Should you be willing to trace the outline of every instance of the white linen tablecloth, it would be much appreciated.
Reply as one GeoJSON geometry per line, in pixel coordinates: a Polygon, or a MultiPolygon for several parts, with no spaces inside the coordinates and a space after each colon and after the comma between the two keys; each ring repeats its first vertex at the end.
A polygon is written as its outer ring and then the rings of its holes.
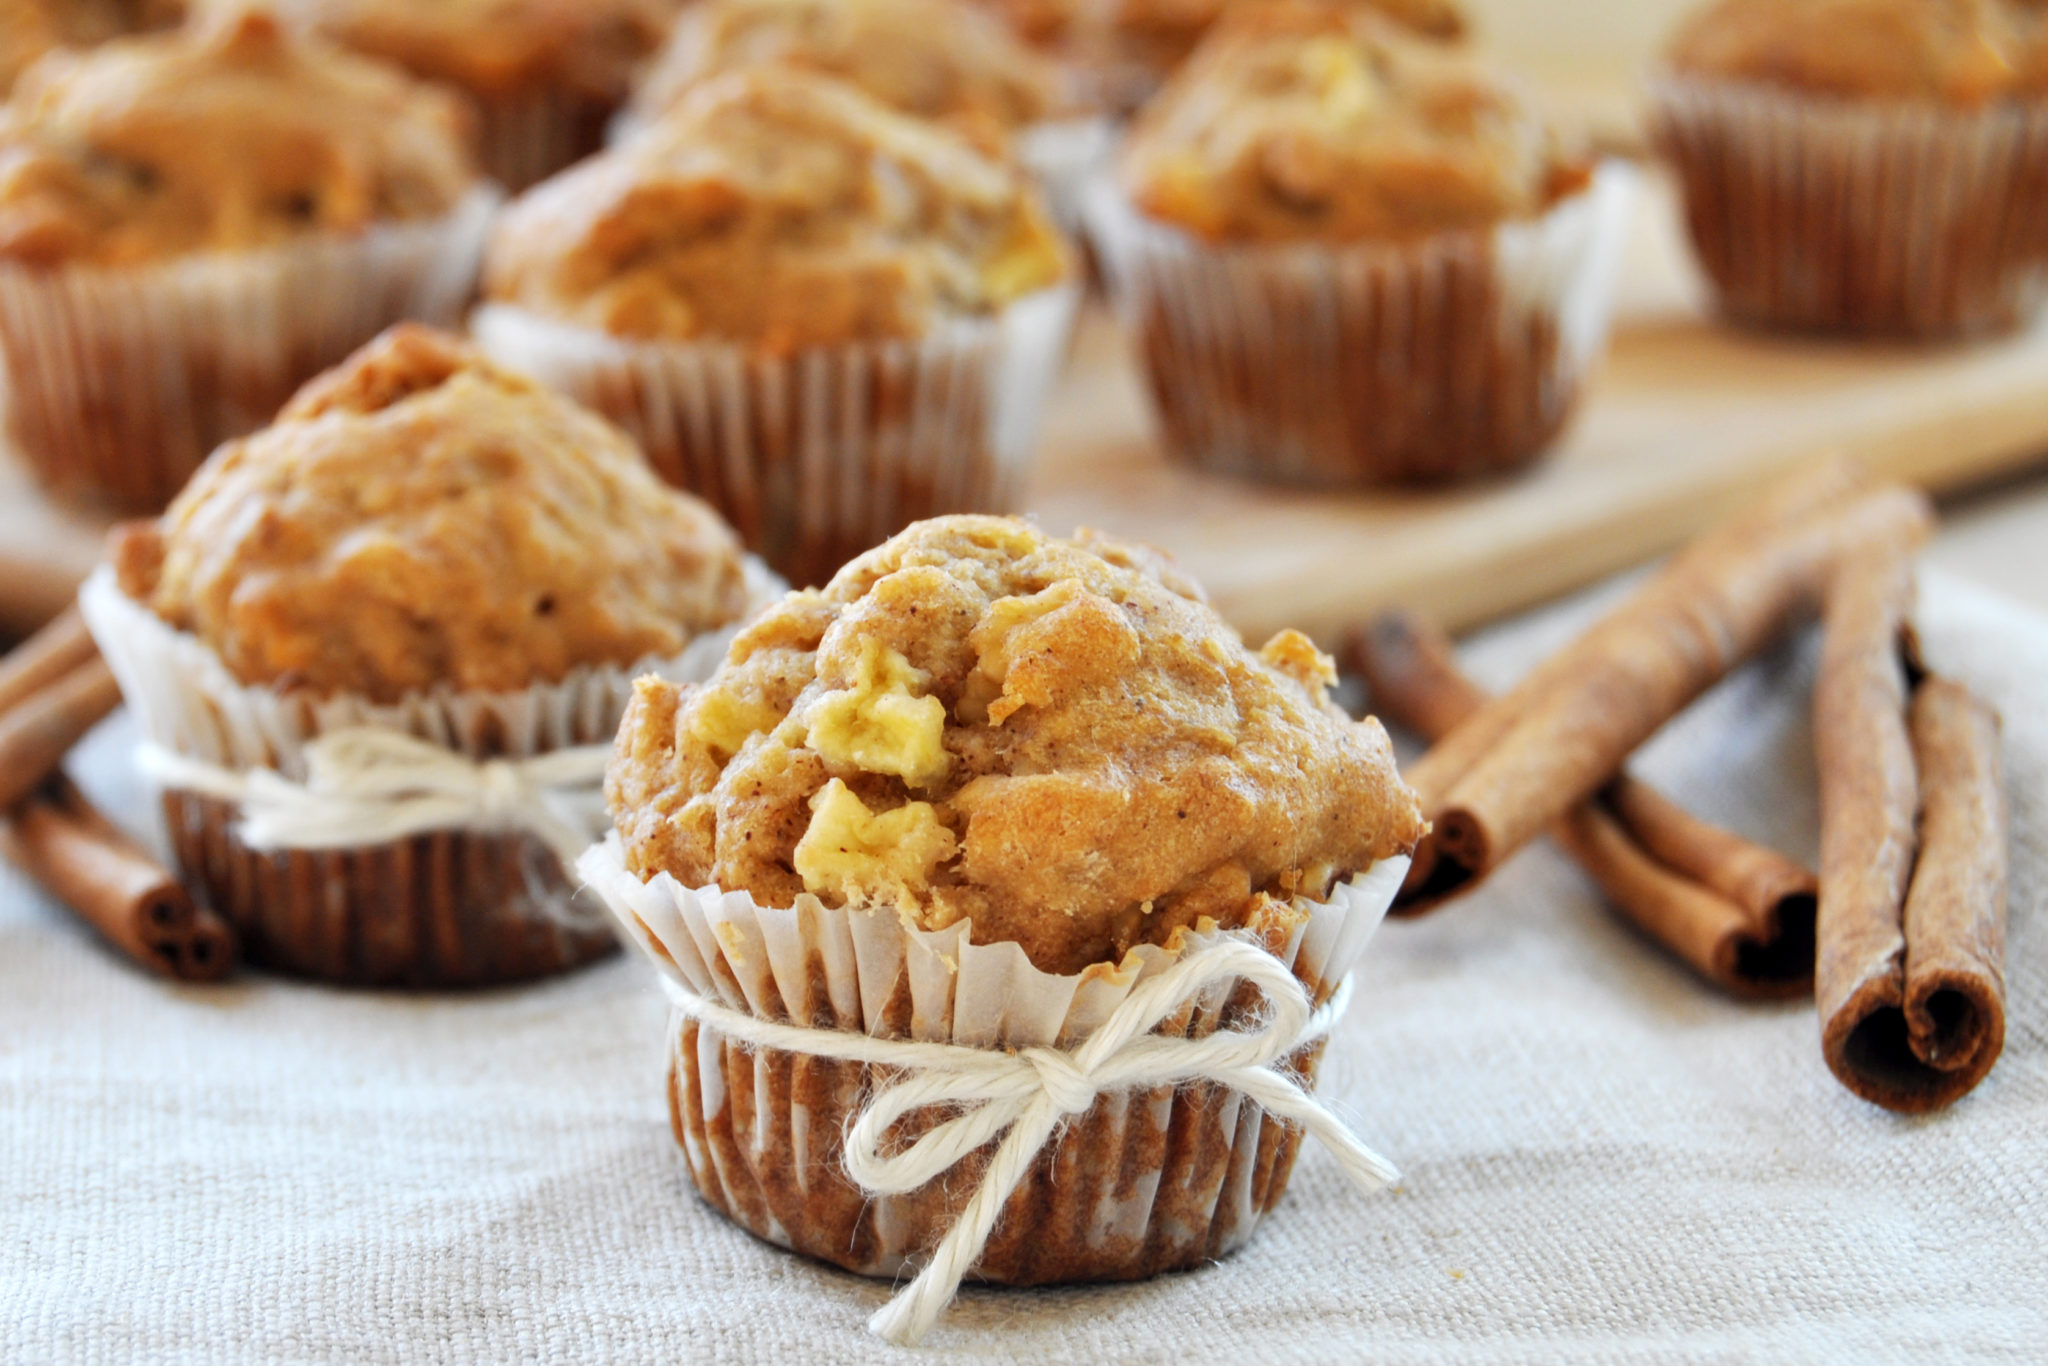
{"type": "MultiPolygon", "coordinates": [[[[2014,840],[2009,1032],[2003,1062],[1974,1096],[1930,1119],[1899,1119],[1851,1097],[1823,1067],[1811,1005],[1739,1006],[1704,988],[1610,916],[1572,867],[1540,847],[1468,903],[1381,931],[1323,1072],[1324,1090],[1405,1176],[1392,1192],[1355,1194],[1323,1153],[1305,1148],[1288,1197],[1245,1252],[1227,1263],[1137,1286],[1026,1292],[968,1289],[923,1352],[1053,1361],[1911,1361],[2048,1359],[2048,809],[2048,619],[1939,577],[1928,584],[1924,615],[1933,661],[1983,689],[2006,713],[2014,840]]],[[[669,1134],[661,1088],[663,1008],[648,972],[626,958],[549,985],[459,998],[333,991],[251,975],[223,989],[174,989],[129,969],[9,872],[0,871],[0,1360],[13,1361],[914,1361],[862,1331],[889,1287],[819,1268],[750,1239],[697,1203],[669,1134]]],[[[1640,767],[1705,813],[1810,858],[1816,831],[1805,710],[1814,652],[1810,638],[1742,673],[1656,742],[1640,767]]],[[[1467,654],[1477,673],[1501,684],[1584,622],[1598,594],[1490,634],[1467,654]]],[[[103,795],[124,786],[119,722],[97,734],[78,766],[103,795]]]]}

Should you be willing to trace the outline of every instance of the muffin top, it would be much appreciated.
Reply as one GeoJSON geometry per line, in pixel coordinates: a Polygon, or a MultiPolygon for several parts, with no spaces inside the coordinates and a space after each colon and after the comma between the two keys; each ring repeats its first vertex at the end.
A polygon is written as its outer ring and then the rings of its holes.
{"type": "Polygon", "coordinates": [[[2038,0],[1720,0],[1692,17],[1679,32],[1668,53],[1672,69],[1691,75],[1746,81],[1844,98],[1921,99],[1974,107],[2003,97],[2048,96],[2048,8],[2038,0]]]}
{"type": "Polygon", "coordinates": [[[644,878],[666,871],[690,888],[716,883],[781,908],[808,892],[828,906],[895,906],[912,926],[937,929],[970,918],[976,943],[1017,942],[1041,970],[1071,974],[1210,919],[1223,928],[1266,923],[1296,894],[1322,899],[1334,882],[1412,848],[1426,828],[1377,721],[1353,722],[1326,698],[1335,671],[1303,635],[1285,631],[1254,655],[1186,580],[1152,553],[1098,538],[1055,539],[1016,519],[961,515],[919,523],[845,567],[825,589],[792,593],[739,635],[717,675],[698,688],[642,679],[623,721],[606,788],[628,866],[644,878]]]}
{"type": "Polygon", "coordinates": [[[0,257],[31,264],[131,265],[196,252],[259,248],[314,232],[352,232],[378,222],[432,217],[449,211],[475,181],[468,117],[457,98],[377,63],[284,35],[270,16],[247,12],[173,34],[117,40],[86,53],[55,51],[25,73],[0,119],[0,257]]]}
{"type": "Polygon", "coordinates": [[[361,695],[383,704],[443,683],[458,690],[509,691],[560,679],[575,668],[677,653],[697,634],[736,621],[746,605],[741,556],[735,537],[702,502],[661,485],[622,432],[526,378],[497,368],[454,337],[409,323],[390,330],[300,390],[270,427],[217,449],[158,521],[136,525],[117,538],[113,559],[121,588],[174,627],[198,636],[244,684],[361,695]]]}
{"type": "Polygon", "coordinates": [[[1123,184],[1139,210],[1212,241],[1241,243],[1407,238],[1535,215],[1586,183],[1587,167],[1564,156],[1557,139],[1512,86],[1465,54],[1416,39],[1357,7],[1304,2],[1252,8],[1225,21],[1141,115],[1123,156],[1123,184]]]}
{"type": "Polygon", "coordinates": [[[682,0],[281,0],[284,7],[348,47],[398,63],[409,70],[489,97],[562,90],[607,103],[625,98],[634,69],[657,50],[669,31],[682,0]]]}
{"type": "MultiPolygon", "coordinates": [[[[1075,22],[1084,36],[1090,25],[1106,32],[1111,47],[1164,73],[1179,65],[1221,20],[1261,7],[1266,0],[1108,0],[1108,4],[1079,10],[1075,22]]],[[[1344,0],[1351,6],[1378,14],[1417,35],[1439,40],[1455,40],[1465,33],[1466,21],[1455,0],[1344,0]]]]}
{"type": "Polygon", "coordinates": [[[641,340],[720,340],[775,354],[850,341],[920,336],[946,316],[985,315],[1071,274],[1070,255],[1025,176],[942,126],[910,118],[831,78],[766,66],[707,80],[642,133],[526,193],[501,216],[485,259],[486,295],[550,317],[641,340]]]}
{"type": "Polygon", "coordinates": [[[636,93],[633,108],[644,118],[654,118],[707,76],[765,62],[782,62],[839,77],[899,111],[951,124],[986,147],[999,151],[1020,128],[1049,117],[1058,105],[1057,77],[1051,65],[989,14],[955,0],[703,0],[687,13],[636,93]]]}

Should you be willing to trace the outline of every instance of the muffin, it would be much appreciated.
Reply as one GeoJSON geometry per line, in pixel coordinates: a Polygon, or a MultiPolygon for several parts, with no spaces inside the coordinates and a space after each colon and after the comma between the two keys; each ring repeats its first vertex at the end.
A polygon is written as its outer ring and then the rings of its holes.
{"type": "Polygon", "coordinates": [[[485,298],[472,326],[485,351],[560,388],[624,425],[664,476],[710,500],[776,569],[801,585],[821,583],[845,561],[920,517],[951,511],[1005,511],[1016,494],[1073,310],[1072,257],[1025,176],[944,127],[900,114],[832,78],[786,68],[754,68],[705,81],[646,131],[516,200],[499,220],[486,253],[485,298]]]}
{"type": "Polygon", "coordinates": [[[1010,153],[1038,175],[1063,226],[1078,228],[1079,197],[1087,174],[1108,144],[1107,123],[1078,115],[1063,92],[1060,71],[992,16],[959,0],[705,0],[688,11],[637,89],[629,114],[631,126],[645,126],[709,76],[767,62],[783,63],[838,77],[902,113],[947,123],[992,154],[1010,153]]]}
{"type": "MultiPolygon", "coordinates": [[[[835,1031],[1016,1050],[1080,1045],[1134,986],[1227,934],[1251,939],[1286,964],[1314,1002],[1327,1001],[1360,955],[1425,825],[1376,721],[1353,722],[1328,701],[1332,665],[1295,631],[1250,652],[1187,580],[1155,554],[1096,537],[1059,540],[1011,518],[956,516],[919,523],[846,567],[824,590],[792,593],[740,634],[717,673],[697,689],[642,680],[622,724],[606,787],[616,832],[578,867],[672,983],[758,1017],[835,1031]]],[[[1301,1133],[1220,1084],[1101,1095],[1037,1156],[969,1275],[1006,1284],[1132,1279],[1205,1262],[1237,1248],[1284,1191],[1301,1133]]],[[[981,1180],[987,1147],[917,1191],[867,1197],[841,1168],[846,1128],[884,1078],[866,1064],[734,1044],[712,1026],[680,1014],[672,1022],[670,1096],[675,1135],[704,1200],[758,1236],[863,1274],[892,1277],[932,1249],[981,1180]]],[[[1197,1037],[1257,1015],[1257,993],[1221,989],[1162,1030],[1197,1037]]],[[[906,1123],[905,1146],[941,1117],[926,1111],[906,1123]]],[[[1292,1061],[1312,1081],[1319,1044],[1292,1061]]]]}
{"type": "MultiPolygon", "coordinates": [[[[457,767],[551,756],[565,769],[616,728],[635,671],[690,678],[711,667],[763,586],[714,512],[654,479],[630,441],[603,420],[439,332],[404,324],[301,389],[267,429],[222,445],[160,519],[123,527],[82,599],[90,625],[155,753],[171,841],[188,878],[238,929],[252,959],[289,972],[349,983],[468,987],[554,973],[610,950],[610,932],[575,906],[559,860],[588,837],[567,815],[568,843],[503,811],[368,839],[339,828],[276,841],[255,837],[257,787],[283,780],[322,789],[322,739],[385,731],[412,738],[457,767]]],[[[359,827],[397,819],[386,802],[355,821],[359,827]]]]}
{"type": "Polygon", "coordinates": [[[0,357],[5,357],[8,438],[46,485],[67,496],[134,510],[159,510],[217,443],[266,423],[297,386],[400,318],[453,319],[469,295],[493,198],[474,173],[466,115],[457,101],[394,70],[283,34],[269,17],[245,13],[175,34],[119,40],[85,53],[52,52],[24,75],[0,119],[0,357]]]}
{"type": "Polygon", "coordinates": [[[1139,118],[1116,169],[1089,201],[1096,246],[1143,357],[1171,456],[1206,471],[1323,486],[1448,479],[1512,470],[1536,458],[1560,431],[1602,340],[1627,203],[1620,171],[1599,173],[1559,143],[1513,86],[1463,53],[1414,39],[1355,5],[1279,3],[1232,14],[1139,118]]]}
{"type": "Polygon", "coordinates": [[[174,27],[183,21],[185,6],[181,0],[0,0],[0,95],[4,95],[30,64],[56,47],[88,48],[117,37],[174,27]]]}
{"type": "Polygon", "coordinates": [[[418,76],[460,88],[480,113],[482,164],[487,174],[511,191],[523,190],[600,148],[608,122],[626,99],[634,70],[662,45],[682,0],[283,0],[284,7],[340,44],[402,66],[418,76]]]}
{"type": "Polygon", "coordinates": [[[2038,315],[2048,273],[2048,9],[2012,0],[1723,0],[1695,15],[1678,33],[1651,88],[1656,139],[1682,181],[1689,232],[1724,312],[1756,325],[1847,334],[1932,339],[2006,332],[2038,315]]]}

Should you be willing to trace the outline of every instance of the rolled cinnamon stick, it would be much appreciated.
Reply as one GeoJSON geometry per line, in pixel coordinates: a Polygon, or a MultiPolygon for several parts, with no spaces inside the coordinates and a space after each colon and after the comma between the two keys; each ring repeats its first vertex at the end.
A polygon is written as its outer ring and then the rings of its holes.
{"type": "Polygon", "coordinates": [[[0,716],[85,663],[97,652],[78,608],[72,606],[0,660],[0,716]]]}
{"type": "Polygon", "coordinates": [[[1829,592],[1822,668],[1814,699],[1814,732],[1821,793],[1822,857],[1816,988],[1825,1060],[1850,1091],[1886,1108],[1911,1113],[1940,1108],[1969,1091],[1989,1072],[2003,1046],[2004,1023],[2005,814],[1995,716],[1957,684],[1920,676],[1908,625],[1912,596],[1911,565],[1903,556],[1867,555],[1847,562],[1829,592]]]}
{"type": "MultiPolygon", "coordinates": [[[[1814,875],[1787,858],[1695,817],[1651,788],[1623,774],[1610,783],[1597,798],[1571,811],[1551,833],[1565,851],[1591,875],[1613,905],[1646,934],[1720,989],[1748,998],[1787,998],[1810,991],[1813,971],[1814,875]]],[[[1486,702],[1485,694],[1458,670],[1449,637],[1411,613],[1384,613],[1347,639],[1342,650],[1346,665],[1366,680],[1376,712],[1433,740],[1486,702]]]]}
{"type": "Polygon", "coordinates": [[[1435,826],[1413,873],[1396,902],[1395,913],[1418,914],[1468,890],[1534,837],[1594,794],[1657,729],[1736,666],[1817,610],[1829,568],[1847,552],[1868,544],[1916,547],[1929,532],[1933,518],[1923,495],[1893,486],[1858,496],[1841,506],[1754,526],[1739,518],[1741,534],[1719,533],[1679,556],[1650,582],[1517,688],[1476,712],[1443,741],[1463,757],[1471,730],[1488,741],[1466,771],[1452,779],[1438,766],[1426,775],[1433,786],[1448,782],[1435,801],[1425,789],[1425,809],[1435,826]]]}
{"type": "Polygon", "coordinates": [[[148,971],[189,981],[216,981],[234,971],[238,947],[231,927],[214,914],[196,906],[183,885],[94,808],[69,780],[60,774],[49,779],[0,822],[0,845],[9,859],[92,926],[112,945],[148,971]]]}
{"type": "Polygon", "coordinates": [[[31,693],[0,715],[0,811],[12,807],[57,769],[66,753],[94,726],[118,707],[121,695],[113,675],[104,662],[95,655],[54,681],[31,693]]]}

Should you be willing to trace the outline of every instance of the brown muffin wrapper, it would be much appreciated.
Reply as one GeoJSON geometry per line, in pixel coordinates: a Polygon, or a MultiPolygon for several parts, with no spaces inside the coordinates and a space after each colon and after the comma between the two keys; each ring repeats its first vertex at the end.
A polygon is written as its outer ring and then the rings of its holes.
{"type": "Polygon", "coordinates": [[[237,837],[234,805],[191,793],[167,790],[162,797],[167,829],[179,866],[206,902],[238,930],[247,960],[280,971],[348,985],[448,988],[494,985],[552,975],[608,955],[618,943],[608,924],[570,903],[575,890],[546,846],[521,835],[442,831],[384,844],[339,850],[252,850],[237,837]]]}
{"type": "Polygon", "coordinates": [[[473,287],[483,237],[497,200],[495,189],[478,189],[439,221],[376,226],[357,236],[328,235],[288,246],[234,254],[222,253],[133,268],[67,267],[47,270],[0,264],[0,347],[8,440],[41,483],[62,497],[139,513],[160,510],[218,443],[266,424],[298,387],[391,324],[409,317],[443,324],[455,322],[473,287]]]}
{"type": "MultiPolygon", "coordinates": [[[[764,1018],[808,1020],[814,1026],[989,1047],[1071,1046],[1089,1035],[1139,981],[1169,966],[1206,935],[1134,950],[1124,963],[1065,977],[1038,971],[1015,944],[974,945],[968,923],[933,932],[907,929],[895,911],[833,911],[806,897],[792,910],[763,909],[742,893],[684,889],[665,874],[645,883],[625,869],[616,838],[585,854],[578,869],[656,968],[708,998],[764,1018]]],[[[1196,1084],[1102,1096],[1047,1144],[1010,1200],[970,1278],[1009,1284],[1130,1280],[1215,1259],[1239,1248],[1284,1194],[1302,1134],[1221,1085],[1196,1084]]],[[[987,1146],[934,1182],[909,1194],[866,1197],[844,1173],[842,1135],[869,1097],[893,1075],[884,1068],[734,1043],[713,1027],[677,1015],[671,1020],[668,1093],[673,1131],[701,1195],[714,1209],[763,1239],[861,1274],[894,1278],[940,1242],[977,1186],[995,1145],[987,1146]]],[[[1296,902],[1297,915],[1257,931],[1318,1002],[1326,1000],[1362,954],[1407,866],[1399,858],[1380,864],[1321,903],[1296,902]]],[[[1160,1032],[1195,1038],[1238,1023],[1260,1002],[1241,982],[1214,989],[1177,1015],[1160,1032]]],[[[1312,1084],[1324,1045],[1301,1048],[1290,1064],[1304,1084],[1312,1084]]],[[[904,1126],[906,1143],[945,1117],[923,1111],[904,1126]]]]}
{"type": "MultiPolygon", "coordinates": [[[[566,970],[611,952],[616,937],[599,905],[576,895],[576,885],[545,844],[518,831],[442,830],[373,845],[321,850],[258,850],[242,841],[233,804],[183,790],[163,793],[167,832],[182,872],[211,907],[237,927],[249,962],[350,985],[449,987],[501,984],[566,970]]],[[[706,633],[676,657],[577,670],[560,682],[499,695],[436,689],[387,706],[346,695],[317,699],[240,683],[202,641],[174,630],[124,595],[102,569],[81,594],[81,607],[145,737],[176,754],[235,770],[270,767],[296,780],[305,777],[304,748],[324,733],[355,726],[382,726],[443,745],[476,759],[520,759],[612,738],[637,674],[652,671],[683,681],[710,676],[737,626],[706,633]]],[[[779,585],[750,565],[751,608],[776,596],[779,585]]]]}
{"type": "Polygon", "coordinates": [[[1615,277],[1630,215],[1632,174],[1619,164],[1602,167],[1590,188],[1565,200],[1540,219],[1473,233],[1447,233],[1411,244],[1214,247],[1135,211],[1108,175],[1098,179],[1087,202],[1092,238],[1120,311],[1136,341],[1170,456],[1186,465],[1224,475],[1316,486],[1445,481],[1514,470],[1537,459],[1561,431],[1605,340],[1615,277]]]}
{"type": "Polygon", "coordinates": [[[1654,136],[1682,182],[1689,234],[1724,311],[1738,320],[1771,327],[1927,339],[2012,331],[2037,315],[2048,290],[2048,100],[1969,111],[1926,104],[1854,102],[1667,75],[1651,82],[1654,136]]]}
{"type": "Polygon", "coordinates": [[[1079,291],[1063,285],[1017,301],[993,319],[948,321],[924,339],[828,347],[784,357],[759,355],[721,344],[630,342],[501,304],[481,308],[471,323],[479,345],[500,362],[534,375],[611,418],[633,435],[663,478],[708,500],[736,527],[748,546],[797,586],[822,584],[847,561],[920,519],[949,513],[1013,511],[1020,496],[1044,401],[1062,359],[1079,291]]]}
{"type": "Polygon", "coordinates": [[[572,91],[543,89],[499,94],[468,92],[479,114],[479,160],[483,173],[515,195],[603,148],[618,102],[572,91]]]}

